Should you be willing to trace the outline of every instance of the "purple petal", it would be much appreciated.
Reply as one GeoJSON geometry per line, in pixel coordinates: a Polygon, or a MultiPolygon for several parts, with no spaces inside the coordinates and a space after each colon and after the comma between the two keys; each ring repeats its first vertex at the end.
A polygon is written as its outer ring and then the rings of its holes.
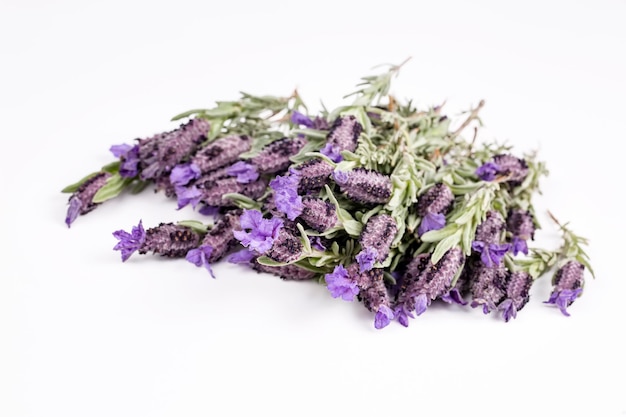
{"type": "Polygon", "coordinates": [[[512,318],[516,318],[517,311],[513,302],[511,299],[506,299],[498,308],[503,311],[503,317],[505,321],[506,322],[507,322],[512,318]]]}
{"type": "Polygon", "coordinates": [[[178,165],[173,168],[170,174],[170,182],[175,186],[183,186],[187,184],[192,180],[199,178],[201,174],[201,170],[196,164],[190,163],[191,164],[178,165]]]}
{"type": "Polygon", "coordinates": [[[418,228],[418,235],[421,236],[425,233],[432,230],[440,230],[445,226],[446,222],[445,215],[438,213],[432,213],[428,212],[423,218],[418,228]]]}
{"type": "Polygon", "coordinates": [[[267,252],[272,246],[274,240],[278,235],[279,230],[283,227],[283,221],[277,218],[264,219],[258,210],[245,210],[240,218],[240,224],[243,230],[233,232],[234,237],[239,240],[242,245],[256,251],[260,254],[267,252]],[[250,229],[247,233],[244,229],[250,229]]]}
{"type": "Polygon", "coordinates": [[[454,303],[461,305],[467,305],[467,301],[464,300],[461,294],[457,288],[452,288],[448,293],[441,296],[441,300],[449,304],[454,303]]]}
{"type": "Polygon", "coordinates": [[[343,156],[341,154],[341,150],[338,146],[334,146],[330,143],[327,143],[320,151],[320,153],[326,156],[334,162],[339,162],[343,160],[343,156]]]}
{"type": "Polygon", "coordinates": [[[314,126],[314,122],[307,116],[297,111],[293,111],[291,117],[291,122],[294,124],[298,125],[302,125],[308,128],[312,128],[314,126]]]}
{"type": "Polygon", "coordinates": [[[528,248],[526,240],[520,238],[516,236],[514,236],[511,243],[510,249],[515,257],[519,253],[525,253],[523,254],[528,255],[528,248]]]}
{"type": "Polygon", "coordinates": [[[378,251],[372,247],[368,247],[357,254],[355,258],[360,268],[359,268],[361,273],[368,271],[372,269],[376,260],[378,256],[378,251]]]}
{"type": "Polygon", "coordinates": [[[481,180],[486,181],[493,181],[496,177],[500,170],[500,167],[496,164],[492,162],[488,162],[478,167],[475,173],[481,180]]]}
{"type": "Polygon", "coordinates": [[[320,251],[324,251],[327,249],[326,248],[323,243],[321,237],[317,236],[309,236],[309,240],[311,244],[312,248],[313,248],[320,251]]]}
{"type": "Polygon", "coordinates": [[[329,292],[330,290],[332,298],[341,298],[346,301],[353,301],[355,296],[360,292],[356,282],[349,278],[347,271],[342,265],[339,265],[334,268],[333,272],[325,275],[325,279],[329,292]]]}
{"type": "MultiPolygon", "coordinates": [[[[491,260],[496,265],[500,265],[502,259],[509,250],[510,244],[490,244],[488,252],[491,260]]],[[[482,254],[481,257],[482,260],[482,254]]]]}
{"type": "Polygon", "coordinates": [[[248,249],[243,249],[232,254],[227,258],[228,262],[236,264],[247,264],[251,262],[255,258],[256,254],[252,251],[248,249]]]}
{"type": "Polygon", "coordinates": [[[209,259],[213,251],[213,247],[209,245],[201,245],[200,247],[193,249],[188,252],[186,256],[186,260],[192,263],[198,267],[204,266],[209,272],[213,278],[215,278],[209,259]]]}
{"type": "Polygon", "coordinates": [[[302,212],[304,208],[302,197],[297,194],[298,186],[300,179],[299,174],[294,171],[285,176],[278,176],[272,180],[269,184],[273,191],[274,203],[277,209],[286,215],[289,220],[295,220],[302,212]]]}
{"type": "Polygon", "coordinates": [[[208,216],[214,216],[218,214],[219,212],[219,207],[212,206],[208,205],[203,205],[198,211],[200,214],[208,216]]]}
{"type": "Polygon", "coordinates": [[[336,183],[340,185],[346,184],[349,178],[349,176],[347,172],[343,171],[337,171],[337,170],[333,172],[333,178],[336,183]]]}
{"type": "Polygon", "coordinates": [[[415,298],[415,309],[417,316],[418,316],[425,312],[428,307],[430,303],[430,301],[428,298],[426,294],[421,294],[416,297],[415,298]]]}
{"type": "Polygon", "coordinates": [[[259,174],[255,165],[243,161],[239,161],[228,167],[226,171],[228,175],[236,177],[238,183],[249,183],[255,181],[259,178],[259,174]]]}
{"type": "Polygon", "coordinates": [[[133,147],[132,145],[125,144],[121,144],[119,145],[115,145],[111,146],[109,150],[115,156],[113,157],[119,158],[126,155],[133,147]]]}
{"type": "Polygon", "coordinates": [[[182,186],[175,187],[175,191],[177,196],[178,204],[178,211],[189,204],[191,204],[194,209],[199,202],[202,196],[202,192],[194,185],[190,187],[180,187],[182,186]]]}
{"type": "Polygon", "coordinates": [[[121,251],[122,261],[125,262],[136,250],[140,249],[145,239],[145,231],[142,224],[141,219],[138,225],[133,227],[130,234],[123,230],[114,231],[112,235],[120,241],[112,249],[121,251]]]}
{"type": "Polygon", "coordinates": [[[70,199],[68,208],[65,220],[65,222],[69,228],[78,216],[80,212],[82,205],[82,201],[77,197],[75,196],[70,199]]]}
{"type": "Polygon", "coordinates": [[[387,326],[394,317],[393,311],[387,306],[381,305],[378,310],[375,316],[375,329],[381,329],[387,326]]]}

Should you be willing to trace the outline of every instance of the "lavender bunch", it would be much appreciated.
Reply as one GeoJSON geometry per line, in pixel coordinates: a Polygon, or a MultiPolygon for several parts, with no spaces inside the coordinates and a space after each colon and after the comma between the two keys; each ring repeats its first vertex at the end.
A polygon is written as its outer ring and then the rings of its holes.
{"type": "Polygon", "coordinates": [[[113,233],[124,262],[134,253],[152,253],[170,258],[182,258],[215,276],[213,269],[223,258],[244,268],[294,281],[316,281],[324,286],[333,298],[359,303],[373,316],[374,327],[381,330],[395,320],[407,328],[410,319],[421,315],[434,303],[456,304],[458,308],[478,308],[485,314],[496,312],[508,323],[529,303],[534,282],[554,269],[551,294],[547,294],[545,304],[557,306],[564,315],[583,292],[586,269],[593,273],[583,248],[588,242],[557,221],[564,242],[556,251],[535,246],[535,232],[540,228],[533,200],[547,171],[535,152],[518,157],[510,147],[496,142],[477,142],[479,115],[485,101],[468,111],[459,125],[444,113],[442,104],[422,110],[389,94],[391,82],[404,63],[375,76],[364,77],[347,105],[311,114],[297,92],[288,97],[242,95],[239,100],[216,102],[215,108],[190,110],[174,117],[183,123],[176,129],[140,140],[134,145],[115,145],[110,149],[117,160],[62,190],[70,194],[66,225],[127,189],[138,192],[150,184],[176,201],[175,209],[191,208],[214,217],[214,221],[163,222],[145,231],[141,222],[129,232],[119,230],[113,233]],[[473,127],[474,135],[469,141],[462,133],[473,127]]]}

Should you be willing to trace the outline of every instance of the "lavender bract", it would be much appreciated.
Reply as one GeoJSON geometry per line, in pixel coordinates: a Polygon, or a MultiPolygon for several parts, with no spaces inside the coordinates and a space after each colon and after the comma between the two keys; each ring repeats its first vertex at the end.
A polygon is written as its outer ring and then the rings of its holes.
{"type": "Polygon", "coordinates": [[[245,135],[231,135],[216,140],[200,150],[192,157],[190,162],[199,168],[202,174],[207,173],[226,166],[236,162],[241,154],[250,150],[251,146],[251,138],[245,135]]]}

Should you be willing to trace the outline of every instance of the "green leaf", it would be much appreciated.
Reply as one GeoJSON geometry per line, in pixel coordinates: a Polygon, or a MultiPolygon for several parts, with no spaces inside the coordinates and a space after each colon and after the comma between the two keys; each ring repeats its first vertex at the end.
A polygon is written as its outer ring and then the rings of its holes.
{"type": "Polygon", "coordinates": [[[458,231],[458,227],[454,225],[450,225],[438,230],[432,230],[423,234],[420,238],[422,242],[426,242],[431,243],[437,242],[452,235],[458,231]]]}
{"type": "Polygon", "coordinates": [[[192,229],[196,232],[200,234],[204,234],[210,229],[209,225],[205,224],[202,222],[195,220],[181,220],[183,221],[178,221],[177,224],[183,226],[188,227],[192,229]]]}
{"type": "Polygon", "coordinates": [[[118,172],[107,179],[107,181],[103,187],[98,190],[94,196],[92,201],[95,203],[101,203],[110,199],[117,197],[133,180],[132,178],[122,178],[118,172]]]}
{"type": "Polygon", "coordinates": [[[119,172],[119,168],[121,164],[120,160],[117,160],[105,165],[101,168],[101,171],[107,172],[113,174],[114,174],[119,172]]]}
{"type": "Polygon", "coordinates": [[[228,199],[234,203],[238,207],[244,209],[254,209],[258,210],[262,207],[262,203],[254,200],[244,195],[237,193],[227,193],[222,196],[222,200],[228,199]]]}
{"type": "Polygon", "coordinates": [[[458,231],[452,235],[447,237],[439,242],[436,247],[431,257],[431,261],[434,265],[440,260],[447,251],[454,247],[458,246],[461,238],[461,233],[462,232],[458,231]]]}
{"type": "Polygon", "coordinates": [[[179,114],[171,118],[171,121],[176,121],[194,115],[194,114],[203,113],[207,110],[205,109],[192,109],[194,110],[189,110],[179,114]]]}
{"type": "MultiPolygon", "coordinates": [[[[262,256],[258,258],[257,257],[256,262],[262,265],[275,267],[280,266],[284,266],[290,264],[290,263],[277,262],[266,256],[262,256]]],[[[296,261],[292,262],[293,263],[296,261]]]]}

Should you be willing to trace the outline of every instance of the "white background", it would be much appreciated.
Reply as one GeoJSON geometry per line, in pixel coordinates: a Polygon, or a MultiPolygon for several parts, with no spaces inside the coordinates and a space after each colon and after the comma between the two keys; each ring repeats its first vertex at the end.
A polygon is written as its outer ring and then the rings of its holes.
{"type": "MultiPolygon", "coordinates": [[[[0,413],[2,417],[276,415],[393,415],[626,416],[623,209],[621,204],[626,83],[626,3],[622,1],[538,2],[432,1],[288,2],[134,1],[80,2],[3,0],[0,10],[0,93],[2,206],[0,275],[0,413]],[[379,332],[373,328],[372,315],[361,306],[332,299],[324,287],[311,283],[291,283],[223,263],[216,266],[217,281],[187,262],[137,256],[122,265],[111,231],[130,228],[141,218],[146,226],[200,216],[190,210],[175,211],[175,203],[153,192],[118,198],[79,218],[70,230],[63,224],[67,198],[60,189],[111,160],[109,146],[177,127],[169,118],[181,111],[237,98],[239,93],[287,95],[296,87],[312,108],[335,107],[376,64],[400,62],[411,56],[391,90],[400,99],[413,98],[420,107],[443,103],[451,118],[485,98],[481,139],[508,140],[519,154],[536,148],[551,171],[535,204],[540,214],[549,209],[592,242],[588,250],[598,279],[588,280],[584,296],[572,306],[569,319],[542,303],[551,291],[548,276],[535,284],[530,302],[514,321],[508,323],[468,308],[435,305],[405,329],[396,323],[379,332]]],[[[556,230],[543,215],[535,245],[549,248],[556,243],[556,230]]]]}

